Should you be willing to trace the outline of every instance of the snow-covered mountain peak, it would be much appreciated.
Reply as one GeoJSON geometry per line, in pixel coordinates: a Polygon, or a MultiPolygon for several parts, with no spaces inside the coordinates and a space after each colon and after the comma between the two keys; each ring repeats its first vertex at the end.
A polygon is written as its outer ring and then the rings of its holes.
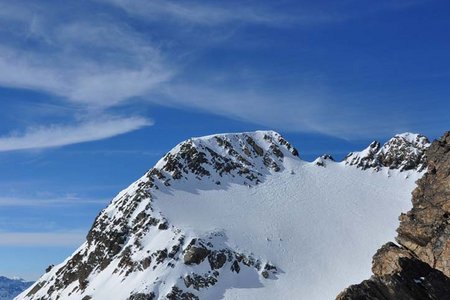
{"type": "Polygon", "coordinates": [[[423,135],[411,133],[403,133],[396,135],[388,141],[382,146],[378,141],[374,141],[365,149],[359,152],[353,152],[347,155],[344,159],[344,163],[347,165],[355,166],[364,170],[370,168],[377,170],[383,167],[386,167],[392,169],[398,169],[399,171],[416,170],[420,172],[424,170],[426,166],[426,160],[425,151],[430,145],[429,140],[423,135]]]}
{"type": "Polygon", "coordinates": [[[429,140],[424,136],[420,134],[416,133],[406,132],[405,133],[397,134],[394,137],[394,138],[401,139],[413,144],[430,144],[429,140]]]}
{"type": "Polygon", "coordinates": [[[224,180],[235,183],[250,185],[257,184],[263,180],[263,176],[273,172],[278,172],[284,169],[284,158],[298,159],[298,151],[279,134],[273,131],[258,131],[254,132],[219,134],[189,139],[179,144],[166,154],[147,175],[167,186],[171,186],[174,181],[183,181],[194,178],[205,183],[212,182],[218,185],[224,180]]]}
{"type": "Polygon", "coordinates": [[[87,241],[67,260],[44,275],[39,282],[22,296],[27,299],[39,299],[44,295],[44,299],[86,299],[81,296],[97,295],[98,299],[108,299],[109,289],[99,291],[97,284],[108,278],[109,284],[124,286],[120,295],[115,294],[116,299],[198,299],[198,294],[223,293],[223,289],[232,287],[236,275],[240,273],[263,280],[276,279],[277,267],[253,254],[240,251],[229,245],[227,235],[219,230],[201,231],[176,227],[155,204],[156,199],[186,191],[197,195],[197,190],[227,190],[230,185],[241,186],[255,186],[264,181],[270,175],[280,173],[292,162],[299,163],[298,152],[281,135],[273,131],[258,131],[249,133],[221,134],[189,139],[177,145],[142,177],[117,195],[108,207],[99,214],[87,236],[87,241]],[[136,283],[136,276],[144,276],[145,284],[136,283]],[[209,291],[208,287],[213,286],[222,281],[219,287],[209,291]]]}

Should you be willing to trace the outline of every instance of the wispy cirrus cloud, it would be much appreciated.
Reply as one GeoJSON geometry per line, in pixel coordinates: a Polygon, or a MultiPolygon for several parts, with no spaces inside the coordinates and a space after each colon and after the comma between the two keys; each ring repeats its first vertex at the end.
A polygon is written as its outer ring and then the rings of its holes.
{"type": "Polygon", "coordinates": [[[143,0],[97,0],[117,7],[125,11],[129,14],[150,21],[159,21],[177,23],[182,25],[216,27],[228,24],[233,24],[265,25],[273,27],[282,26],[300,26],[305,27],[338,23],[376,14],[382,12],[404,10],[431,0],[400,0],[396,1],[382,0],[376,2],[370,1],[319,1],[315,2],[301,1],[266,2],[262,1],[212,1],[206,2],[191,0],[186,1],[160,0],[147,1],[143,0]]]}
{"type": "Polygon", "coordinates": [[[258,84],[258,88],[254,88],[251,84],[246,85],[243,77],[244,84],[234,85],[228,83],[220,84],[211,80],[206,80],[207,85],[201,85],[197,83],[185,84],[173,84],[165,86],[160,90],[164,104],[176,107],[189,107],[238,120],[293,132],[312,132],[352,140],[369,136],[374,137],[388,136],[397,131],[402,132],[407,126],[406,120],[400,116],[398,111],[393,108],[389,111],[383,110],[383,107],[374,107],[369,104],[376,101],[378,95],[365,95],[368,104],[353,101],[358,96],[351,96],[346,99],[339,95],[334,95],[325,83],[310,81],[298,82],[298,89],[287,88],[275,92],[265,88],[262,84],[258,84]],[[378,118],[367,118],[368,113],[378,116],[382,115],[384,123],[378,118]],[[358,124],[357,131],[354,124],[358,124]]]}
{"type": "Polygon", "coordinates": [[[176,22],[183,25],[187,24],[197,26],[207,26],[211,27],[234,23],[257,25],[280,26],[308,26],[341,22],[385,11],[401,10],[422,3],[428,0],[407,0],[391,1],[381,0],[376,2],[362,1],[343,1],[339,2],[329,1],[314,3],[303,1],[285,1],[280,3],[259,1],[236,2],[232,1],[214,1],[204,2],[192,0],[187,1],[157,0],[152,1],[140,0],[97,0],[120,8],[133,16],[137,16],[150,21],[176,22]]]}
{"type": "Polygon", "coordinates": [[[47,19],[43,16],[38,17],[29,11],[30,18],[25,21],[18,17],[20,21],[17,26],[20,30],[8,37],[8,41],[2,44],[0,48],[0,85],[11,87],[43,91],[61,97],[65,100],[88,106],[103,107],[110,107],[135,96],[143,95],[172,77],[174,73],[173,66],[166,62],[159,49],[136,32],[125,25],[120,26],[110,21],[103,20],[89,21],[83,19],[61,24],[61,19],[47,19]],[[38,46],[29,47],[30,42],[38,46]]]}
{"type": "Polygon", "coordinates": [[[12,134],[4,136],[0,136],[0,152],[17,150],[49,148],[86,142],[109,138],[118,135],[126,133],[143,127],[152,125],[152,121],[148,119],[137,117],[131,117],[129,118],[116,118],[82,122],[78,124],[65,126],[59,125],[32,127],[28,128],[25,132],[21,133],[12,134]]]}
{"type": "Polygon", "coordinates": [[[118,0],[97,0],[117,6],[131,14],[147,18],[160,20],[162,19],[184,23],[188,23],[200,25],[215,26],[233,22],[239,22],[253,24],[262,24],[275,25],[294,20],[295,18],[286,14],[282,14],[271,11],[271,8],[263,5],[248,5],[241,2],[238,10],[233,3],[222,2],[218,3],[209,2],[187,1],[180,2],[172,1],[160,1],[162,0],[150,1],[118,0]]]}
{"type": "Polygon", "coordinates": [[[62,19],[60,15],[67,15],[67,10],[63,7],[46,2],[28,5],[20,1],[15,3],[7,2],[0,2],[0,25],[4,25],[0,31],[0,86],[12,88],[32,90],[47,94],[63,105],[76,105],[78,109],[70,110],[73,114],[64,120],[56,122],[49,121],[40,125],[32,125],[7,133],[0,133],[0,152],[18,150],[57,147],[109,138],[152,125],[152,120],[138,116],[121,116],[119,111],[112,118],[107,110],[130,99],[147,93],[172,77],[173,71],[172,66],[166,62],[158,47],[126,24],[112,20],[108,17],[102,18],[91,18],[85,15],[83,8],[72,18],[62,19]]]}
{"type": "MultiPolygon", "coordinates": [[[[354,132],[355,122],[367,129],[359,135],[374,134],[374,129],[390,134],[394,123],[387,117],[383,116],[388,130],[381,130],[374,120],[360,117],[368,114],[370,105],[351,106],[344,96],[329,90],[326,82],[319,84],[314,92],[299,85],[287,95],[268,93],[274,86],[270,79],[263,79],[256,84],[249,80],[245,89],[237,87],[232,83],[222,88],[215,88],[209,77],[222,75],[220,71],[208,70],[199,81],[192,82],[191,67],[185,68],[190,62],[187,58],[201,54],[217,38],[227,47],[227,41],[233,40],[233,33],[246,25],[280,27],[285,25],[306,28],[319,24],[323,25],[355,19],[382,11],[403,9],[424,2],[420,0],[382,1],[375,3],[348,1],[323,4],[288,2],[279,3],[254,1],[238,2],[163,1],[101,0],[63,5],[51,0],[34,3],[19,1],[0,1],[0,86],[40,91],[58,99],[59,103],[79,106],[72,119],[85,115],[95,118],[107,116],[110,109],[136,99],[139,103],[194,108],[229,117],[285,130],[322,133],[350,137],[354,132]],[[199,46],[185,40],[201,41],[199,46]],[[236,110],[236,103],[243,109],[236,110]]],[[[21,134],[3,133],[0,137],[0,151],[61,146],[111,137],[147,126],[148,122],[139,122],[122,127],[122,122],[109,122],[107,127],[96,133],[85,116],[85,121],[25,128],[21,134]],[[62,129],[77,135],[71,139],[62,137],[62,129]],[[55,142],[42,142],[56,137],[55,142]]],[[[224,71],[229,78],[236,75],[232,68],[224,71]]],[[[118,113],[117,119],[126,119],[118,113]]]]}

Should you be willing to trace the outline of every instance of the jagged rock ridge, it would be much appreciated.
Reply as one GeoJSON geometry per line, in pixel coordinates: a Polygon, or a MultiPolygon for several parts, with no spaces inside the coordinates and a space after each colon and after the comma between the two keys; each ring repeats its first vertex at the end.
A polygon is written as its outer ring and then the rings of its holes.
{"type": "Polygon", "coordinates": [[[337,300],[352,300],[359,299],[378,300],[432,299],[445,300],[450,298],[450,224],[449,220],[450,212],[450,132],[447,132],[441,139],[433,143],[426,152],[429,166],[427,172],[418,182],[417,188],[413,191],[412,198],[413,208],[407,213],[400,216],[400,225],[397,231],[398,235],[396,239],[400,246],[390,243],[383,246],[374,256],[372,269],[374,276],[358,285],[351,286],[338,296],[337,300]]]}
{"type": "Polygon", "coordinates": [[[353,152],[348,154],[344,159],[345,164],[357,166],[359,168],[364,169],[373,168],[377,170],[383,167],[386,167],[392,169],[398,169],[401,171],[410,170],[414,169],[420,172],[426,168],[426,156],[424,155],[425,151],[430,145],[428,139],[420,134],[404,133],[396,135],[383,145],[382,147],[379,141],[372,142],[367,148],[360,152],[353,152]]]}

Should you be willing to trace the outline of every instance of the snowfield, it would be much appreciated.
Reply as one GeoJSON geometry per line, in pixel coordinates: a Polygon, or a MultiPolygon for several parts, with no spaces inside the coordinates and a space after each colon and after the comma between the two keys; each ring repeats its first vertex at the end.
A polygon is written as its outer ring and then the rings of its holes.
{"type": "Polygon", "coordinates": [[[302,161],[294,148],[277,133],[269,130],[250,133],[217,135],[192,139],[179,144],[158,162],[149,172],[118,195],[96,220],[86,242],[67,260],[47,273],[33,286],[16,299],[114,299],[296,299],[317,300],[334,299],[341,290],[370,276],[372,256],[381,245],[394,239],[400,213],[409,210],[411,206],[410,198],[416,180],[422,176],[425,161],[422,151],[429,145],[424,137],[410,134],[398,135],[383,146],[372,144],[368,149],[351,154],[344,162],[335,162],[330,158],[322,157],[313,162],[302,161]],[[392,164],[391,168],[383,166],[380,162],[392,164]],[[401,159],[394,155],[401,152],[401,159]]]}
{"type": "Polygon", "coordinates": [[[272,175],[262,184],[251,188],[235,184],[222,191],[212,185],[201,190],[193,188],[189,185],[177,187],[177,191],[155,193],[155,204],[173,225],[202,235],[210,231],[224,231],[232,248],[253,253],[268,260],[280,269],[279,279],[265,281],[262,287],[260,283],[239,283],[246,288],[234,288],[226,291],[223,299],[333,299],[338,293],[351,284],[358,283],[371,275],[371,257],[384,242],[394,240],[399,214],[411,208],[410,195],[420,174],[412,172],[362,170],[328,160],[325,167],[290,158],[285,162],[286,170],[272,175]]]}

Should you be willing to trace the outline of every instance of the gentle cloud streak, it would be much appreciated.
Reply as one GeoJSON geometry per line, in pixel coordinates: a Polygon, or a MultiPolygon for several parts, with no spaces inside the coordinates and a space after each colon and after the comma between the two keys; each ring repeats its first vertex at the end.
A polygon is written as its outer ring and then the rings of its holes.
{"type": "MultiPolygon", "coordinates": [[[[320,90],[314,86],[308,88],[305,84],[300,90],[282,92],[277,95],[268,92],[262,88],[257,90],[249,88],[229,87],[218,86],[209,81],[208,87],[196,84],[182,85],[167,85],[160,90],[163,97],[163,104],[175,107],[192,107],[219,115],[277,129],[294,132],[314,132],[350,140],[367,136],[380,137],[392,134],[392,122],[401,125],[400,121],[395,115],[395,111],[384,112],[384,120],[392,118],[391,122],[382,125],[377,118],[367,118],[365,114],[361,114],[349,108],[351,104],[345,99],[336,100],[337,96],[333,96],[330,92],[325,89],[320,90]],[[358,130],[355,130],[355,123],[359,123],[358,130]]],[[[400,126],[398,132],[404,131],[400,126]]],[[[377,108],[372,108],[374,113],[377,108]]]]}
{"type": "Polygon", "coordinates": [[[74,247],[78,246],[84,242],[86,233],[84,232],[74,232],[59,232],[55,233],[51,232],[0,232],[0,246],[8,246],[31,247],[74,247]]]}
{"type": "Polygon", "coordinates": [[[72,198],[68,197],[64,198],[50,199],[38,199],[24,198],[4,197],[0,197],[0,207],[39,207],[62,206],[66,206],[89,205],[103,205],[107,204],[109,200],[95,200],[72,198]]]}
{"type": "Polygon", "coordinates": [[[0,152],[17,150],[32,149],[56,147],[61,146],[98,140],[109,138],[121,134],[136,130],[143,127],[153,125],[152,121],[144,118],[134,117],[129,118],[120,118],[92,121],[87,122],[74,125],[64,126],[57,125],[44,127],[37,127],[29,128],[22,134],[11,134],[7,136],[0,136],[0,152]]]}
{"type": "Polygon", "coordinates": [[[267,24],[274,25],[285,22],[289,19],[292,20],[292,17],[278,15],[268,8],[246,6],[243,2],[237,10],[235,5],[222,6],[220,5],[212,5],[206,2],[186,1],[181,2],[156,0],[152,1],[116,0],[98,0],[117,6],[131,14],[153,19],[167,19],[184,23],[191,23],[201,25],[214,26],[234,22],[240,22],[254,24],[267,24]]]}

